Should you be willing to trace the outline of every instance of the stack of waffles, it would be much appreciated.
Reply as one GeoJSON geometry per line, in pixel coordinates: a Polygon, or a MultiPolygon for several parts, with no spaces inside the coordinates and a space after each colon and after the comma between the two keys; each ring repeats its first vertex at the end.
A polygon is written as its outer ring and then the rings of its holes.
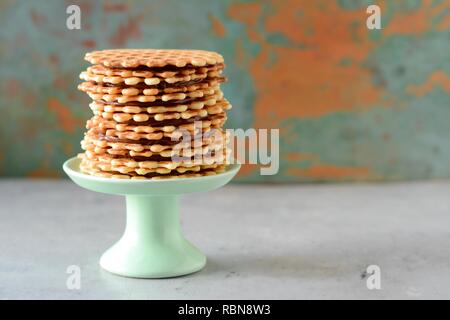
{"type": "Polygon", "coordinates": [[[85,59],[93,65],[79,75],[84,82],[77,87],[82,91],[86,92],[93,101],[90,105],[94,115],[87,122],[87,131],[81,143],[84,153],[78,155],[81,160],[80,169],[85,173],[102,177],[132,179],[154,179],[196,177],[216,174],[224,171],[229,152],[227,148],[228,138],[223,126],[227,118],[226,111],[232,107],[220,91],[220,83],[226,79],[221,75],[224,65],[223,57],[219,53],[197,50],[118,49],[91,52],[86,54],[85,59]]]}

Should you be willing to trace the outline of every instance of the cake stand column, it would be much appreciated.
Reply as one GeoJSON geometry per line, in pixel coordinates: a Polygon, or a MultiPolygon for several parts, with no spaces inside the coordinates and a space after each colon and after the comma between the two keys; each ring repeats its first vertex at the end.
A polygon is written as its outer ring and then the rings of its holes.
{"type": "Polygon", "coordinates": [[[127,214],[125,231],[120,240],[102,255],[100,262],[101,266],[109,272],[125,276],[143,278],[154,278],[171,277],[191,273],[202,269],[206,262],[206,257],[183,237],[179,218],[178,195],[159,195],[155,196],[141,195],[126,195],[126,208],[127,214]]]}

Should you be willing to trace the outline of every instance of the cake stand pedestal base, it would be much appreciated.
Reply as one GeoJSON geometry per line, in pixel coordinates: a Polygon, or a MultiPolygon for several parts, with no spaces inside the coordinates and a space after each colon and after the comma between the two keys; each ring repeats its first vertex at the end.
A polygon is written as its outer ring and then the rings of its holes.
{"type": "Polygon", "coordinates": [[[240,168],[239,164],[229,166],[226,172],[212,176],[166,180],[129,180],[101,178],[82,173],[79,169],[79,161],[76,157],[65,162],[63,166],[64,170],[74,182],[84,188],[94,191],[125,196],[126,200],[126,225],[124,233],[118,242],[116,243],[103,254],[100,260],[101,267],[110,272],[121,276],[141,278],[162,278],[179,276],[189,274],[200,270],[205,266],[206,258],[199,250],[184,238],[180,225],[178,201],[181,194],[213,190],[228,183],[236,174],[240,168]]]}

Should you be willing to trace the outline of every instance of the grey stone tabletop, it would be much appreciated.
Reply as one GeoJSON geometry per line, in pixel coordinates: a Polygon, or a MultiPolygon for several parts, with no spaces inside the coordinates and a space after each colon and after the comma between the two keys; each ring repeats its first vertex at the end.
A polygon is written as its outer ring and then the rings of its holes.
{"type": "Polygon", "coordinates": [[[382,184],[246,185],[230,185],[207,194],[194,194],[182,198],[182,227],[187,238],[208,256],[207,266],[199,273],[177,278],[153,280],[123,278],[102,270],[98,263],[100,255],[121,236],[125,222],[125,204],[123,198],[90,192],[80,188],[67,180],[19,180],[1,179],[0,184],[0,299],[272,299],[385,299],[390,298],[409,299],[450,298],[450,182],[440,181],[382,184]],[[68,269],[72,265],[79,266],[81,289],[67,289],[68,269]],[[377,268],[375,281],[370,266],[377,268]]]}

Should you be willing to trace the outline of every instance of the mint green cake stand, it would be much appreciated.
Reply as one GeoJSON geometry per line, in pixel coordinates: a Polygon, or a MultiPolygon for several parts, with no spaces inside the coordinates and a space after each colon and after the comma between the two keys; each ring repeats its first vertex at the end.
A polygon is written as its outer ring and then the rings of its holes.
{"type": "Polygon", "coordinates": [[[111,179],[92,176],[82,173],[79,169],[79,159],[71,158],[64,163],[63,168],[67,175],[78,185],[89,190],[110,194],[126,196],[126,210],[127,214],[125,231],[120,240],[104,253],[100,260],[100,266],[109,272],[123,276],[141,278],[160,278],[180,276],[195,272],[203,268],[206,262],[206,257],[200,251],[184,238],[180,225],[178,201],[180,195],[189,193],[210,191],[226,184],[236,175],[240,168],[240,164],[230,165],[225,172],[218,175],[193,178],[183,178],[171,180],[133,180],[111,179]]]}

